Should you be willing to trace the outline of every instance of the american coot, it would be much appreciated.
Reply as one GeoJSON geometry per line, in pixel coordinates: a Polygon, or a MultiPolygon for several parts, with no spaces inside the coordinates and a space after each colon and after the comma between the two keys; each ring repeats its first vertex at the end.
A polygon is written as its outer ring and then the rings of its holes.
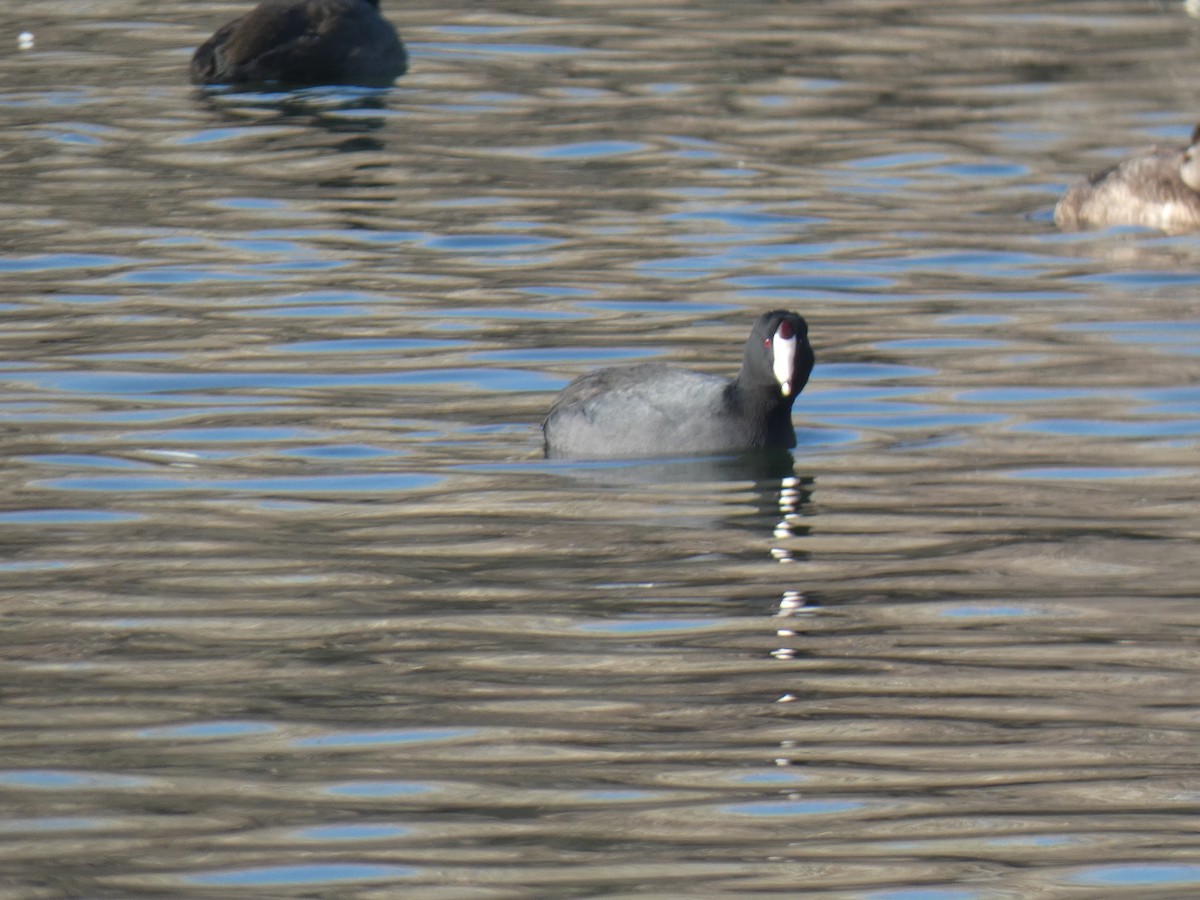
{"type": "Polygon", "coordinates": [[[546,456],[554,458],[629,458],[714,454],[766,448],[794,448],[796,441],[790,415],[793,402],[807,382],[815,361],[804,318],[794,312],[777,310],[763,314],[755,324],[745,346],[741,370],[734,380],[653,363],[604,369],[578,377],[561,392],[543,423],[546,456]]]}
{"type": "Polygon", "coordinates": [[[1200,124],[1192,133],[1191,145],[1185,148],[1154,148],[1071,186],[1057,204],[1054,213],[1056,224],[1065,229],[1101,228],[1117,225],[1143,226],[1170,232],[1200,230],[1200,124]]]}
{"type": "Polygon", "coordinates": [[[378,0],[266,0],[246,14],[226,24],[195,51],[189,71],[193,84],[236,84],[278,82],[296,86],[332,84],[387,86],[407,70],[407,54],[398,34],[378,10],[378,0]]]}

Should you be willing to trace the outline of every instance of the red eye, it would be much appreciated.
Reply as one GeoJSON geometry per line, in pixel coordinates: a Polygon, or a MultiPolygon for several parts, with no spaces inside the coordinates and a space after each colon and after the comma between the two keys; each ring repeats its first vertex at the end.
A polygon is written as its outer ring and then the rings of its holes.
{"type": "Polygon", "coordinates": [[[770,348],[772,344],[772,340],[770,338],[766,338],[763,342],[764,347],[770,348]]]}

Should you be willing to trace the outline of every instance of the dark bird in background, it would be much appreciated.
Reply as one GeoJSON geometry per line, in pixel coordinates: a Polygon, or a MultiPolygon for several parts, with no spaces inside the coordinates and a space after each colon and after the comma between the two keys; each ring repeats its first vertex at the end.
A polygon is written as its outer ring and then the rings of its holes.
{"type": "Polygon", "coordinates": [[[265,83],[299,86],[338,84],[386,87],[407,70],[407,52],[394,27],[380,13],[377,0],[266,0],[246,14],[224,25],[196,50],[189,69],[192,83],[239,85],[265,83]]]}

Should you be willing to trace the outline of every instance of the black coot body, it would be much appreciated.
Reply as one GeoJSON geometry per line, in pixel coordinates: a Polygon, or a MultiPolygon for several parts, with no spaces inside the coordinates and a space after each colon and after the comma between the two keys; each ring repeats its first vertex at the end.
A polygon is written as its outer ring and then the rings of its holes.
{"type": "Polygon", "coordinates": [[[1183,148],[1153,148],[1071,186],[1055,206],[1055,223],[1066,229],[1100,228],[1123,225],[1149,227],[1168,232],[1200,231],[1200,124],[1193,132],[1190,146],[1183,148]]]}
{"type": "Polygon", "coordinates": [[[741,370],[735,380],[654,363],[604,369],[578,377],[559,394],[543,423],[546,456],[553,458],[593,459],[709,455],[771,448],[786,449],[796,445],[790,408],[808,380],[815,361],[805,320],[795,312],[776,310],[763,314],[756,322],[745,346],[741,370]]]}
{"type": "Polygon", "coordinates": [[[275,82],[295,86],[335,84],[387,86],[407,70],[407,53],[395,29],[380,13],[377,0],[267,0],[244,15],[226,24],[195,51],[189,71],[193,84],[241,84],[275,82]]]}

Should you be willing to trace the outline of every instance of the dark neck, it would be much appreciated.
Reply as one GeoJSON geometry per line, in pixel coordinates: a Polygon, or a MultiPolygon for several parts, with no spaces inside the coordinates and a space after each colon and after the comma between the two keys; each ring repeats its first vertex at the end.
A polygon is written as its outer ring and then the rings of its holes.
{"type": "Polygon", "coordinates": [[[756,383],[743,385],[740,378],[728,385],[725,391],[727,409],[756,432],[752,437],[757,445],[792,448],[795,444],[795,434],[791,419],[791,410],[795,396],[783,396],[777,383],[756,383]]]}

